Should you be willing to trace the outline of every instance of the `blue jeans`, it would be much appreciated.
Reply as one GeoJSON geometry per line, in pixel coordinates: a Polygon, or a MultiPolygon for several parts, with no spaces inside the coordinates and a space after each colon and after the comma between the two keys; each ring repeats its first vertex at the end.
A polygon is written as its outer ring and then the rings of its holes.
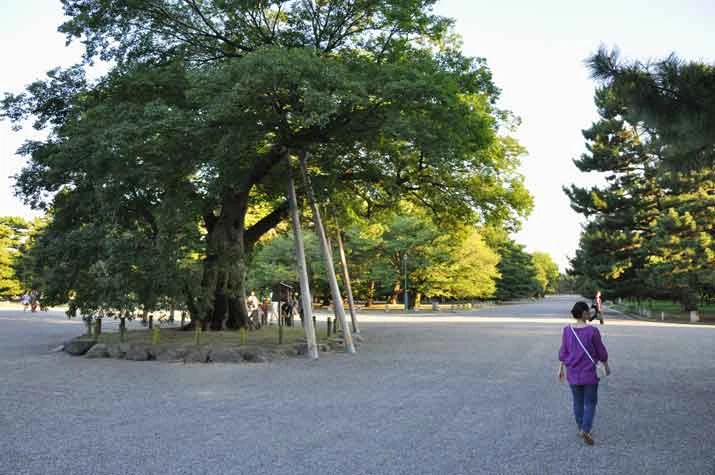
{"type": "Polygon", "coordinates": [[[570,385],[572,391],[573,397],[574,414],[579,430],[590,433],[591,431],[595,414],[598,396],[598,384],[591,384],[589,385],[570,385]]]}

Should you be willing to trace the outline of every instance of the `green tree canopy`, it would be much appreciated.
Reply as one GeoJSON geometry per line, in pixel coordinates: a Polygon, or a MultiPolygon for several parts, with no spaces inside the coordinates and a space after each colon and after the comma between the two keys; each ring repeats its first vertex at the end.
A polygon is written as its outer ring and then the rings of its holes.
{"type": "Polygon", "coordinates": [[[531,254],[536,273],[536,278],[539,288],[539,295],[542,297],[548,294],[553,294],[557,292],[559,280],[559,275],[560,277],[558,266],[553,260],[549,254],[544,252],[535,252],[531,254]]]}
{"type": "Polygon", "coordinates": [[[537,273],[532,256],[524,250],[524,246],[510,240],[504,243],[499,249],[500,259],[498,266],[500,277],[497,281],[496,288],[496,298],[500,300],[511,300],[537,296],[540,290],[537,280],[537,273]]]}
{"type": "Polygon", "coordinates": [[[32,237],[33,232],[39,223],[34,223],[23,218],[11,216],[0,217],[0,299],[4,300],[18,297],[31,286],[33,282],[27,282],[23,278],[20,261],[23,253],[32,237]]]}
{"type": "Polygon", "coordinates": [[[713,166],[715,157],[715,66],[698,61],[686,61],[672,54],[664,59],[649,62],[635,61],[621,61],[619,51],[602,48],[589,61],[593,77],[609,88],[620,100],[619,114],[629,123],[641,125],[659,138],[662,145],[663,159],[672,167],[689,169],[713,166]]]}
{"type": "Polygon", "coordinates": [[[652,63],[621,63],[616,52],[610,53],[602,50],[590,60],[594,75],[601,83],[595,96],[601,119],[584,133],[589,151],[575,163],[583,171],[605,172],[607,185],[588,190],[574,186],[566,190],[574,209],[590,218],[581,238],[580,247],[572,264],[574,275],[584,291],[590,293],[599,286],[612,296],[677,298],[689,309],[696,307],[699,299],[713,295],[713,269],[715,250],[712,240],[714,202],[712,196],[714,150],[709,119],[713,113],[713,67],[702,63],[685,63],[674,56],[652,63]]]}
{"type": "MultiPolygon", "coordinates": [[[[306,158],[321,199],[334,198],[364,216],[404,199],[429,210],[437,219],[515,226],[532,205],[516,167],[522,150],[512,139],[500,136],[509,115],[495,108],[498,93],[484,60],[465,57],[448,37],[449,22],[431,14],[432,1],[300,2],[137,2],[65,0],[65,10],[70,18],[61,28],[70,38],[82,37],[88,60],[97,56],[116,61],[117,66],[96,84],[87,83],[80,67],[50,72],[48,79],[31,85],[24,94],[5,97],[2,115],[16,122],[30,116],[52,131],[46,141],[28,143],[21,151],[31,159],[18,180],[18,191],[31,205],[52,209],[57,233],[94,229],[91,239],[128,233],[146,241],[152,259],[172,259],[171,265],[143,267],[149,271],[172,273],[178,262],[200,259],[203,273],[182,288],[195,317],[211,321],[213,327],[244,325],[246,262],[257,240],[285,217],[285,168],[293,157],[306,158]],[[246,215],[257,208],[266,212],[248,227],[246,215]],[[170,225],[181,228],[173,240],[170,225]]],[[[92,282],[91,267],[122,247],[81,253],[87,258],[73,276],[92,282]]],[[[47,239],[47,256],[66,255],[63,250],[53,252],[47,239]]],[[[48,258],[44,264],[57,269],[63,267],[48,258]]],[[[161,282],[147,273],[146,282],[161,282]]]]}
{"type": "MultiPolygon", "coordinates": [[[[413,295],[411,304],[418,303],[423,296],[435,298],[492,298],[496,288],[498,253],[487,246],[477,229],[467,226],[442,233],[424,212],[413,208],[411,213],[386,215],[384,220],[352,225],[347,229],[345,242],[357,297],[368,302],[376,292],[378,296],[396,297],[404,291],[404,276],[407,271],[409,289],[413,295]]],[[[281,233],[262,242],[251,261],[248,283],[251,287],[259,290],[271,286],[279,281],[293,281],[295,277],[295,265],[291,238],[286,234],[281,233]]],[[[306,253],[311,269],[312,285],[318,295],[328,295],[327,283],[322,275],[323,271],[314,234],[306,230],[306,253]]]]}

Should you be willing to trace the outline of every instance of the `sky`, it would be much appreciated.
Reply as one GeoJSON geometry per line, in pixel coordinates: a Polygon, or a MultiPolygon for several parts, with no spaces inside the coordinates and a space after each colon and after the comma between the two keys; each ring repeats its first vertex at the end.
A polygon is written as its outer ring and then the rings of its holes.
{"type": "MultiPolygon", "coordinates": [[[[599,178],[580,173],[571,161],[585,151],[582,131],[598,118],[593,102],[594,84],[583,61],[602,44],[619,49],[624,58],[644,60],[662,58],[673,52],[686,59],[715,63],[715,3],[711,0],[598,0],[501,0],[497,2],[470,0],[443,0],[437,3],[436,13],[456,19],[456,31],[463,37],[463,49],[466,54],[486,58],[495,82],[502,92],[499,106],[516,114],[522,121],[516,136],[527,149],[521,169],[534,200],[534,210],[514,238],[530,251],[548,252],[564,271],[577,247],[583,218],[572,211],[561,187],[573,183],[587,185],[599,183],[599,178]]],[[[79,42],[66,48],[64,37],[55,30],[63,20],[60,0],[5,0],[0,3],[0,56],[3,66],[0,76],[0,92],[20,92],[22,88],[56,66],[67,66],[78,62],[82,51],[79,42]]],[[[20,171],[23,161],[13,153],[27,139],[37,135],[28,126],[20,133],[12,132],[7,122],[0,122],[0,215],[34,216],[33,212],[13,196],[11,176],[20,171]]]]}

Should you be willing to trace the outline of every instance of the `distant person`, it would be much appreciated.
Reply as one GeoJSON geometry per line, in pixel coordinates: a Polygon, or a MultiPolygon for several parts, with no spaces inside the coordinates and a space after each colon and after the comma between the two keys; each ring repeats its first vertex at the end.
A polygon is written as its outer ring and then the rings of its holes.
{"type": "Polygon", "coordinates": [[[269,297],[263,297],[261,302],[259,305],[259,310],[261,322],[261,326],[268,325],[269,321],[269,317],[271,310],[271,303],[269,297]]]}
{"type": "Polygon", "coordinates": [[[259,309],[259,300],[256,294],[253,290],[250,295],[246,300],[247,312],[250,320],[254,325],[259,326],[261,325],[261,321],[259,309]]]}
{"type": "Polygon", "coordinates": [[[255,291],[252,291],[249,297],[248,297],[246,301],[248,313],[250,314],[254,311],[258,309],[259,304],[259,300],[257,296],[256,295],[255,291]]]}
{"type": "Polygon", "coordinates": [[[591,433],[597,402],[599,380],[596,373],[595,362],[601,361],[605,364],[607,373],[610,373],[607,350],[602,342],[601,336],[597,327],[588,325],[587,321],[590,316],[590,310],[587,302],[577,302],[571,310],[572,316],[576,320],[574,324],[566,326],[563,330],[561,346],[559,352],[560,363],[558,376],[560,381],[564,381],[564,370],[573,395],[573,410],[578,429],[578,435],[583,438],[586,444],[593,445],[594,441],[591,433]],[[585,353],[584,349],[589,353],[590,357],[585,353]]]}
{"type": "Polygon", "coordinates": [[[36,289],[32,289],[29,294],[31,311],[33,313],[37,312],[39,305],[39,293],[36,289]]]}
{"type": "Polygon", "coordinates": [[[77,311],[76,294],[73,290],[69,293],[68,304],[68,309],[65,313],[69,319],[77,316],[77,311]]]}
{"type": "Polygon", "coordinates": [[[21,299],[21,303],[23,306],[23,312],[27,311],[29,307],[31,302],[30,296],[27,292],[22,295],[21,299]]]}
{"type": "Polygon", "coordinates": [[[594,314],[590,317],[589,321],[592,321],[598,317],[600,324],[604,324],[603,313],[603,307],[601,291],[597,289],[593,302],[592,307],[594,310],[594,314]]]}

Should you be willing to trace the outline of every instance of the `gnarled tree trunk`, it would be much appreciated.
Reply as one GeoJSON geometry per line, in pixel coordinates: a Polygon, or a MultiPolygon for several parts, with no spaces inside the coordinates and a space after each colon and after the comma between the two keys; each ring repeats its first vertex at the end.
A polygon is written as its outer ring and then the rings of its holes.
{"type": "Polygon", "coordinates": [[[207,219],[207,257],[204,263],[204,274],[202,285],[203,304],[211,330],[221,330],[225,327],[230,328],[239,328],[247,325],[248,317],[244,303],[245,299],[245,265],[244,234],[245,216],[248,204],[248,192],[235,194],[224,201],[220,216],[207,219]]]}
{"type": "Polygon", "coordinates": [[[203,330],[209,320],[212,328],[241,328],[248,325],[248,314],[245,302],[246,255],[261,236],[274,227],[286,216],[288,207],[287,202],[283,203],[248,229],[245,228],[245,220],[251,188],[257,183],[281,160],[285,153],[282,147],[278,147],[272,152],[257,159],[254,168],[246,174],[244,181],[235,188],[242,191],[235,191],[226,195],[223,201],[220,216],[215,216],[211,210],[203,216],[207,232],[207,254],[204,264],[201,292],[197,299],[188,297],[202,322],[203,330]]]}
{"type": "Polygon", "coordinates": [[[236,329],[248,327],[249,321],[249,317],[246,302],[246,290],[245,286],[246,272],[246,258],[243,243],[240,248],[236,250],[237,254],[236,260],[231,270],[229,282],[228,313],[228,318],[226,324],[227,328],[232,329],[236,329]]]}

